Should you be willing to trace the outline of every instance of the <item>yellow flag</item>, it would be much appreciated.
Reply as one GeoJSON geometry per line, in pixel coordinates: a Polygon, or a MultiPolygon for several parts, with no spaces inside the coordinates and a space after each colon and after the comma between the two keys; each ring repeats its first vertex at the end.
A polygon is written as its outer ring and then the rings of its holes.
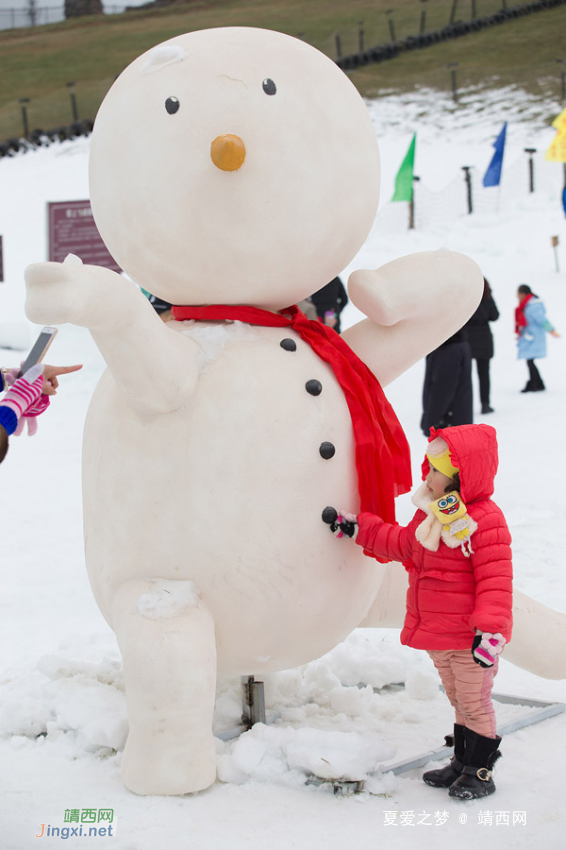
{"type": "Polygon", "coordinates": [[[566,163],[566,133],[563,137],[557,136],[553,141],[547,151],[545,157],[546,161],[566,163]]]}
{"type": "Polygon", "coordinates": [[[557,129],[557,134],[545,154],[545,160],[555,162],[566,162],[566,108],[557,117],[551,125],[557,129]]]}

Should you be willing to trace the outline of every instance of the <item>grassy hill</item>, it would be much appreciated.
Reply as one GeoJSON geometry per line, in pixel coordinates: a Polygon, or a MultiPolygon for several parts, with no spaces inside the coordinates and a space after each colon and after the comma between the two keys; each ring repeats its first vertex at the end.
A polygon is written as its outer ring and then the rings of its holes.
{"type": "MultiPolygon", "coordinates": [[[[22,121],[18,98],[26,97],[30,129],[71,123],[72,118],[68,82],[74,81],[80,118],[93,118],[104,95],[119,72],[140,53],[163,40],[191,30],[221,26],[259,26],[299,36],[335,59],[337,55],[336,36],[338,32],[343,56],[358,51],[361,28],[365,47],[390,42],[392,22],[397,40],[419,33],[422,11],[426,10],[426,30],[442,28],[449,20],[454,0],[395,0],[321,0],[187,0],[165,8],[78,19],[32,29],[0,31],[0,140],[21,133],[22,121]]],[[[556,59],[566,59],[563,34],[566,30],[566,6],[532,15],[453,41],[403,55],[398,58],[353,72],[349,75],[362,94],[374,97],[384,90],[405,90],[424,85],[443,90],[451,85],[448,64],[456,61],[459,86],[517,83],[530,91],[560,96],[560,65],[556,59]]],[[[502,7],[502,0],[476,0],[477,16],[491,15],[502,7]]],[[[457,19],[470,19],[472,3],[462,0],[457,5],[457,19]]]]}

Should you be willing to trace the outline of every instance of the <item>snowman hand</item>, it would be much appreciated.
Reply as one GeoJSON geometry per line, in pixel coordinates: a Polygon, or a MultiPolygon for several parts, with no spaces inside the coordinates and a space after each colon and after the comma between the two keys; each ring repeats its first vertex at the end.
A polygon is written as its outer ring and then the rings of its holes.
{"type": "Polygon", "coordinates": [[[374,270],[356,270],[349,276],[348,293],[352,302],[370,321],[364,320],[345,330],[343,338],[385,386],[461,328],[476,309],[483,291],[483,273],[472,260],[455,252],[440,250],[414,254],[396,259],[374,270]]]}
{"type": "Polygon", "coordinates": [[[475,662],[482,667],[487,668],[492,667],[498,655],[502,652],[506,642],[505,638],[499,633],[494,634],[485,632],[479,633],[475,636],[472,645],[472,654],[475,662]]]}
{"type": "Polygon", "coordinates": [[[331,532],[339,539],[346,537],[353,538],[355,541],[359,528],[356,515],[344,512],[340,512],[331,507],[327,507],[323,512],[322,517],[323,521],[329,525],[331,532]]]}
{"type": "MultiPolygon", "coordinates": [[[[63,263],[47,262],[33,264],[27,267],[24,273],[27,293],[25,307],[26,314],[30,320],[38,324],[50,324],[55,325],[69,322],[77,325],[91,328],[106,325],[112,322],[112,317],[128,306],[123,302],[123,291],[127,282],[114,272],[101,266],[83,265],[79,258],[69,254],[63,263]]],[[[136,289],[130,284],[127,288],[136,289]]]]}

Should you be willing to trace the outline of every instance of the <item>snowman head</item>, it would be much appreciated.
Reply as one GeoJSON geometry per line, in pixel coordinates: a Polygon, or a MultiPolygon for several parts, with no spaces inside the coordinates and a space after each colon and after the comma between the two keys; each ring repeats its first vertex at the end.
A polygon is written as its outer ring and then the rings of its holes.
{"type": "Polygon", "coordinates": [[[141,55],[118,77],[98,112],[92,139],[90,166],[91,200],[96,223],[113,257],[136,282],[160,298],[175,304],[248,304],[279,309],[308,296],[340,273],[361,247],[375,218],[379,187],[379,156],[374,130],[362,99],[341,70],[320,52],[301,41],[276,32],[247,28],[219,28],[183,34],[141,55]]]}

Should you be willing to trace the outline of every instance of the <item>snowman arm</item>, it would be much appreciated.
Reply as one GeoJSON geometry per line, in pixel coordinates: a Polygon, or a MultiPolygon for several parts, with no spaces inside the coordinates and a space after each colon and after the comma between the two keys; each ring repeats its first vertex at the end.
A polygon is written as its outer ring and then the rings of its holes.
{"type": "Polygon", "coordinates": [[[101,266],[84,265],[80,264],[39,263],[29,266],[25,272],[27,295],[25,309],[29,320],[41,324],[72,323],[89,329],[115,380],[133,408],[146,413],[162,413],[179,408],[191,395],[198,378],[197,364],[198,346],[190,339],[169,329],[158,317],[148,301],[131,281],[101,266]]]}
{"type": "Polygon", "coordinates": [[[391,262],[374,271],[362,270],[351,273],[348,284],[351,301],[369,318],[343,332],[342,336],[355,353],[366,363],[383,385],[388,384],[462,327],[478,306],[483,290],[483,274],[477,265],[466,256],[453,252],[440,250],[410,255],[391,262]]]}

